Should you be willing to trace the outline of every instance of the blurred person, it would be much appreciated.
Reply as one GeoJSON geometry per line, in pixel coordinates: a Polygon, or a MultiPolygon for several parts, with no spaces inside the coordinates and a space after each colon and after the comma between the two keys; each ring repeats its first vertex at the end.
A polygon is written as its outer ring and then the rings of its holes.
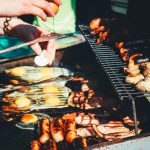
{"type": "Polygon", "coordinates": [[[62,0],[63,6],[62,4],[59,8],[59,11],[54,18],[50,17],[46,19],[48,20],[44,22],[40,17],[36,16],[34,19],[33,24],[49,31],[53,31],[54,29],[54,32],[65,34],[63,33],[71,33],[76,31],[76,0],[62,0]]]}

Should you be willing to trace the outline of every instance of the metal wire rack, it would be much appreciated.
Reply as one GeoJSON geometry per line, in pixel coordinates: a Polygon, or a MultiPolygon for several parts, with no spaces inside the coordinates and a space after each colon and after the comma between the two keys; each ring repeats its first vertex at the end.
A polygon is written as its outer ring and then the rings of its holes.
{"type": "Polygon", "coordinates": [[[136,109],[135,102],[135,100],[139,99],[142,97],[150,97],[150,92],[140,92],[135,89],[131,84],[124,83],[125,75],[121,69],[127,64],[123,62],[119,56],[113,49],[106,45],[102,44],[96,44],[96,38],[91,37],[89,27],[84,25],[79,25],[79,27],[89,44],[91,48],[91,49],[94,53],[99,64],[100,64],[104,71],[107,75],[112,85],[120,100],[131,100],[132,104],[132,108],[135,126],[135,131],[137,135],[137,133],[138,129],[136,109]]]}

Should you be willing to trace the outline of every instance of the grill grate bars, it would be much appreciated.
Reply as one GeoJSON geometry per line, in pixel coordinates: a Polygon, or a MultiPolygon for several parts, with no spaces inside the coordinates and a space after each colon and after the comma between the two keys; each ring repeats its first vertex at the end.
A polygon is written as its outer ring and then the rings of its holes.
{"type": "MultiPolygon", "coordinates": [[[[106,45],[101,44],[101,45],[96,44],[96,40],[95,38],[91,38],[90,33],[89,27],[84,25],[79,25],[79,27],[83,33],[88,42],[89,43],[92,50],[96,56],[97,60],[101,65],[104,70],[108,76],[108,77],[112,84],[120,99],[123,100],[130,96],[134,99],[136,99],[139,97],[143,97],[147,96],[150,97],[150,92],[140,92],[138,91],[130,84],[125,83],[124,80],[125,76],[122,70],[121,69],[127,64],[123,62],[122,61],[119,56],[115,51],[108,46],[106,45]]],[[[142,41],[139,41],[140,45],[142,41]]],[[[132,44],[131,42],[130,44],[132,44]]]]}
{"type": "Polygon", "coordinates": [[[114,50],[109,47],[109,46],[101,44],[96,44],[96,39],[90,37],[90,31],[88,26],[80,25],[79,26],[80,30],[81,30],[89,44],[92,50],[96,56],[97,61],[101,64],[101,66],[106,73],[118,96],[120,100],[127,100],[125,99],[131,100],[132,104],[132,108],[134,121],[135,131],[136,135],[138,135],[138,127],[137,116],[136,112],[135,99],[139,97],[145,97],[146,95],[150,95],[150,93],[139,92],[134,89],[130,84],[124,83],[124,78],[125,76],[121,70],[121,68],[127,64],[125,63],[123,63],[118,54],[116,54],[114,50]]]}

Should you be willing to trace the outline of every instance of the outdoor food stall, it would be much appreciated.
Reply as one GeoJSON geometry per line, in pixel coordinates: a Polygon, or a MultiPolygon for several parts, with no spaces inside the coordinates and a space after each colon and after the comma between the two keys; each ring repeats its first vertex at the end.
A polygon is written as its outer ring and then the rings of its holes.
{"type": "MultiPolygon", "coordinates": [[[[131,149],[142,150],[140,149],[148,150],[150,146],[150,53],[146,52],[150,49],[150,40],[148,39],[130,41],[126,42],[122,41],[117,41],[113,44],[110,40],[111,29],[101,23],[101,18],[92,19],[89,25],[79,25],[79,29],[83,36],[73,35],[62,36],[57,34],[57,38],[67,38],[75,45],[63,51],[57,50],[55,61],[59,61],[59,66],[55,63],[51,66],[37,66],[34,59],[36,55],[24,56],[17,58],[1,61],[0,78],[0,130],[1,134],[0,139],[0,149],[5,150],[13,149],[20,150],[74,150],[81,149],[108,150],[131,149]],[[72,42],[77,37],[80,44],[72,42]]],[[[56,38],[56,34],[52,34],[50,38],[56,38]]],[[[40,42],[45,41],[45,37],[42,37],[40,42]]],[[[9,51],[9,48],[4,51],[9,51]]]]}

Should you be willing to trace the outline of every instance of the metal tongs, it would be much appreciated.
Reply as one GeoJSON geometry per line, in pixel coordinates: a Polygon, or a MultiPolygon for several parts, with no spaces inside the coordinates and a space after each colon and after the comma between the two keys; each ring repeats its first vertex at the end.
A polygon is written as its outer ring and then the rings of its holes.
{"type": "Polygon", "coordinates": [[[51,33],[49,34],[40,36],[40,37],[34,40],[21,44],[17,45],[18,46],[14,46],[4,49],[0,50],[0,54],[14,50],[22,47],[31,45],[37,43],[49,41],[51,39],[57,39],[69,37],[67,35],[63,35],[58,33],[51,33]]]}

